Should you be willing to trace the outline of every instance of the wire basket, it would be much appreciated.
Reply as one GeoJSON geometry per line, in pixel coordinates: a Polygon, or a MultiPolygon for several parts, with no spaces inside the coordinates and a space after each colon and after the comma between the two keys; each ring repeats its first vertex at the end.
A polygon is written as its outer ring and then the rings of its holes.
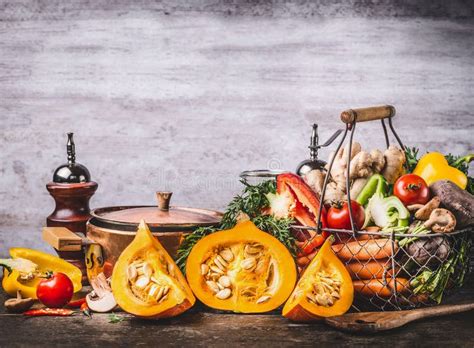
{"type": "MultiPolygon", "coordinates": [[[[397,233],[396,229],[384,232],[359,231],[355,228],[352,207],[348,204],[351,224],[351,230],[324,228],[324,230],[333,234],[336,240],[332,247],[338,249],[338,254],[346,266],[353,280],[355,293],[354,309],[358,311],[375,309],[384,311],[408,309],[440,303],[444,295],[453,289],[462,285],[469,270],[469,262],[471,242],[471,228],[444,234],[440,233],[418,234],[397,233]],[[377,246],[377,254],[373,250],[374,242],[377,246]],[[357,257],[353,254],[357,250],[357,257]]],[[[392,105],[344,111],[341,115],[341,119],[346,125],[345,132],[335,151],[338,152],[349,134],[346,180],[346,187],[350,188],[350,166],[353,136],[358,122],[377,120],[381,121],[388,149],[390,142],[385,120],[388,119],[389,127],[401,148],[405,149],[392,124],[392,118],[395,114],[395,109],[392,105]]],[[[296,235],[312,229],[317,234],[322,231],[321,218],[326,189],[330,175],[325,177],[320,199],[320,207],[316,227],[292,226],[296,235]]],[[[332,157],[326,173],[330,173],[336,156],[332,157]]],[[[347,189],[347,201],[351,200],[349,189],[347,189]]]]}

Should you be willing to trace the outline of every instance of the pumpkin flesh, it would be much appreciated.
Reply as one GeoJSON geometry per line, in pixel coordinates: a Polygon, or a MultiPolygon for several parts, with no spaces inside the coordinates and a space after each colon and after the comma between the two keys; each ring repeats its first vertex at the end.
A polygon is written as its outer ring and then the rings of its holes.
{"type": "Polygon", "coordinates": [[[270,311],[283,304],[290,294],[295,284],[297,275],[294,261],[287,248],[275,238],[267,233],[260,230],[250,221],[238,223],[233,229],[213,233],[200,240],[193,248],[187,260],[186,267],[186,276],[191,287],[197,298],[206,305],[212,308],[242,313],[257,313],[270,311]]]}
{"type": "Polygon", "coordinates": [[[283,316],[296,321],[309,321],[327,317],[335,316],[344,314],[352,306],[354,289],[350,275],[343,264],[334,253],[331,248],[333,238],[329,238],[325,242],[316,256],[305,270],[289,299],[286,303],[283,309],[283,316]]]}
{"type": "Polygon", "coordinates": [[[144,221],[142,220],[135,238],[129,246],[124,250],[115,264],[112,276],[112,289],[117,303],[124,311],[141,317],[154,319],[170,317],[178,315],[192,307],[195,302],[195,298],[184,277],[172,259],[157,239],[151,233],[144,221]]]}

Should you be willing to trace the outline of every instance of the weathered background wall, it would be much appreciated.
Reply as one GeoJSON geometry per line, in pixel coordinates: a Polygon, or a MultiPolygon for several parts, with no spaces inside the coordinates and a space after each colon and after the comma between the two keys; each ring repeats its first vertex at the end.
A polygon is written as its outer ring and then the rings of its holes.
{"type": "MultiPolygon", "coordinates": [[[[154,190],[173,189],[175,204],[223,209],[231,197],[240,190],[237,174],[244,169],[267,168],[293,169],[306,156],[311,123],[318,122],[323,140],[340,126],[338,115],[345,108],[390,103],[397,107],[398,114],[394,122],[406,144],[460,154],[474,150],[472,136],[474,121],[474,38],[473,3],[469,1],[261,1],[257,2],[204,0],[195,2],[115,1],[44,1],[0,1],[0,255],[5,255],[9,246],[18,245],[47,249],[40,237],[40,230],[54,205],[45,188],[55,167],[65,161],[65,132],[74,130],[79,162],[86,164],[100,186],[91,203],[93,207],[123,204],[154,204],[154,190]]],[[[368,145],[383,146],[383,137],[378,124],[360,126],[358,139],[368,145]]]]}

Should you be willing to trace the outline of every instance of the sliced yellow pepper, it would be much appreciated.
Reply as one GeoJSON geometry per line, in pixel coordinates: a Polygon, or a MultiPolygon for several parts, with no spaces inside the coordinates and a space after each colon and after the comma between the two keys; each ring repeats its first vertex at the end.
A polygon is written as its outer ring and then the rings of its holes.
{"type": "Polygon", "coordinates": [[[36,299],[36,288],[42,276],[49,272],[60,272],[65,274],[72,280],[74,287],[74,292],[79,291],[82,287],[81,278],[82,280],[82,274],[79,268],[60,258],[40,251],[24,248],[11,248],[9,251],[13,260],[0,260],[0,264],[4,265],[4,273],[2,283],[4,290],[11,296],[16,296],[18,289],[23,297],[36,299]],[[27,264],[27,274],[25,274],[25,270],[15,266],[21,262],[21,259],[31,262],[27,264]],[[7,261],[18,261],[20,262],[9,262],[7,261]],[[10,268],[11,272],[7,269],[10,268]]]}
{"type": "Polygon", "coordinates": [[[424,155],[419,161],[413,173],[421,177],[426,181],[427,185],[430,185],[435,182],[441,180],[450,180],[464,190],[467,185],[467,176],[463,172],[456,168],[450,166],[444,155],[442,153],[432,152],[424,155]]]}

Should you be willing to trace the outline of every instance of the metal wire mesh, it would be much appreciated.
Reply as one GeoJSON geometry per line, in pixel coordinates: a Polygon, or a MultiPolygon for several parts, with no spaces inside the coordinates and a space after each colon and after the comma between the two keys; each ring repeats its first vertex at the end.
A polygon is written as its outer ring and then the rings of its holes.
{"type": "MultiPolygon", "coordinates": [[[[324,229],[334,234],[335,238],[333,249],[346,266],[353,280],[355,291],[355,299],[353,307],[357,311],[378,309],[383,311],[408,309],[438,304],[437,300],[431,292],[423,291],[423,285],[430,281],[430,277],[438,277],[441,269],[449,276],[438,281],[441,291],[437,296],[448,295],[454,288],[462,286],[469,267],[469,260],[472,230],[468,229],[457,231],[447,234],[425,234],[427,235],[360,231],[355,234],[349,230],[324,229]]],[[[293,226],[297,233],[317,229],[312,227],[293,226]]]]}

